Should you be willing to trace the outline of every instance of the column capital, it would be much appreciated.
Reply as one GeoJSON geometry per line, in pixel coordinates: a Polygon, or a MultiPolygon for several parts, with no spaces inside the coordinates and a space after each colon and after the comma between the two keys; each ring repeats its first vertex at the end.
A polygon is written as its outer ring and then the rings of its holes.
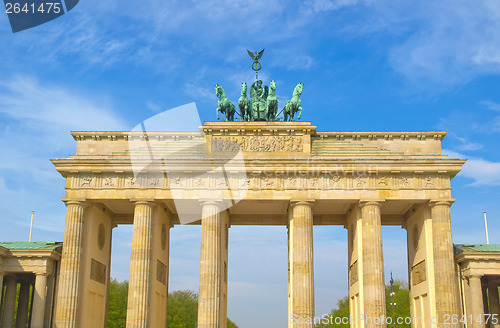
{"type": "Polygon", "coordinates": [[[359,203],[360,208],[362,208],[366,206],[376,206],[381,207],[385,201],[385,199],[362,199],[361,201],[360,199],[358,205],[359,203]]]}
{"type": "Polygon", "coordinates": [[[130,200],[134,205],[145,205],[154,206],[155,204],[154,199],[130,199],[130,200]]]}
{"type": "Polygon", "coordinates": [[[467,276],[467,278],[482,278],[484,275],[483,274],[475,273],[469,273],[467,276]]]}
{"type": "Polygon", "coordinates": [[[211,205],[216,206],[222,209],[224,202],[223,200],[205,199],[200,199],[199,201],[201,205],[202,206],[211,205]]]}
{"type": "Polygon", "coordinates": [[[199,199],[200,204],[202,207],[205,206],[214,206],[218,207],[221,212],[225,209],[230,208],[233,204],[231,200],[227,199],[213,200],[215,199],[205,199],[201,198],[203,199],[199,199]]]}
{"type": "Polygon", "coordinates": [[[85,199],[71,199],[63,198],[62,200],[65,204],[66,206],[73,205],[78,205],[84,207],[86,207],[90,205],[88,201],[85,199]]]}
{"type": "Polygon", "coordinates": [[[445,199],[441,200],[430,200],[428,204],[428,206],[432,208],[432,207],[439,206],[446,206],[451,207],[451,206],[455,201],[455,199],[445,199]]]}
{"type": "Polygon", "coordinates": [[[312,209],[313,205],[314,207],[315,201],[314,199],[311,200],[290,200],[290,201],[289,205],[291,209],[292,208],[299,205],[311,207],[312,209]]]}

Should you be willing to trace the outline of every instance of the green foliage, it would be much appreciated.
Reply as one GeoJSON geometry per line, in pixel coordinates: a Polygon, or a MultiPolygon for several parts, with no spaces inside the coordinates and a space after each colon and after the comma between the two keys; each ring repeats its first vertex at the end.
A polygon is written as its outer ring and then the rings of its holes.
{"type": "MultiPolygon", "coordinates": [[[[392,318],[392,305],[389,304],[392,302],[396,303],[394,308],[395,312],[394,318],[402,318],[404,319],[410,316],[409,292],[408,285],[405,281],[397,280],[394,283],[395,296],[391,297],[389,296],[390,292],[390,285],[386,286],[385,292],[386,296],[386,302],[387,316],[392,318]]],[[[410,328],[411,324],[405,324],[403,320],[402,324],[395,324],[399,328],[410,328]]],[[[392,324],[387,326],[393,326],[392,324]]]]}
{"type": "Polygon", "coordinates": [[[112,328],[122,328],[126,326],[127,301],[128,295],[128,281],[120,282],[113,278],[110,283],[109,290],[109,301],[108,322],[107,327],[112,328]]]}
{"type": "MultiPolygon", "coordinates": [[[[174,291],[168,295],[167,328],[197,328],[198,300],[198,296],[195,292],[188,290],[182,291],[174,291]]],[[[122,328],[126,326],[127,301],[128,293],[128,281],[118,282],[113,278],[110,284],[109,297],[108,328],[122,328]]],[[[228,317],[227,322],[227,328],[239,328],[228,317]]]]}
{"type": "MultiPolygon", "coordinates": [[[[337,308],[332,310],[330,314],[332,318],[349,318],[349,297],[347,296],[337,301],[337,308]]],[[[327,328],[332,327],[345,328],[349,328],[349,322],[345,323],[345,324],[340,322],[336,323],[334,321],[333,325],[331,322],[327,324],[322,321],[316,325],[314,326],[317,328],[327,328]]],[[[328,320],[331,321],[330,317],[328,320]]]]}
{"type": "MultiPolygon", "coordinates": [[[[389,296],[390,292],[390,285],[387,285],[385,289],[386,297],[386,302],[387,316],[392,318],[392,307],[391,302],[396,302],[395,311],[395,318],[401,317],[402,318],[410,317],[409,300],[409,292],[407,282],[396,280],[394,284],[395,295],[392,297],[389,296]]],[[[337,307],[331,311],[330,315],[334,318],[341,317],[339,318],[349,317],[349,299],[347,296],[337,301],[337,307]]],[[[321,322],[314,327],[318,328],[329,328],[333,327],[338,328],[349,328],[349,323],[343,324],[339,322],[339,324],[331,323],[326,324],[321,322]]],[[[410,324],[396,324],[397,328],[410,328],[410,324]]],[[[388,325],[388,328],[394,327],[392,325],[388,325]]]]}
{"type": "MultiPolygon", "coordinates": [[[[195,292],[188,290],[176,291],[169,294],[168,299],[167,324],[167,328],[197,328],[198,302],[198,296],[195,292]]],[[[228,317],[227,322],[227,328],[238,328],[236,324],[234,324],[228,317]]]]}
{"type": "Polygon", "coordinates": [[[168,299],[167,322],[167,328],[197,328],[197,316],[198,308],[197,310],[198,303],[197,294],[193,292],[188,290],[182,291],[175,291],[169,294],[168,299]]]}
{"type": "Polygon", "coordinates": [[[234,323],[228,318],[227,321],[227,328],[238,328],[236,324],[234,323]]]}

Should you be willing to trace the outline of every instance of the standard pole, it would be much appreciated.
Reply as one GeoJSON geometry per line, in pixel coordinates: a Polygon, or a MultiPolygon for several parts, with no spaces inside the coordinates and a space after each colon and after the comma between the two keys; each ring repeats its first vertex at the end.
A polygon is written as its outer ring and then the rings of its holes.
{"type": "Polygon", "coordinates": [[[487,244],[489,245],[490,244],[489,241],[488,227],[487,224],[487,216],[486,212],[483,212],[484,214],[485,225],[486,235],[487,244]]]}
{"type": "Polygon", "coordinates": [[[29,242],[33,241],[32,240],[32,235],[33,223],[34,215],[34,211],[32,211],[31,218],[30,233],[29,238],[29,242]]]}
{"type": "Polygon", "coordinates": [[[395,315],[395,306],[396,304],[393,300],[392,304],[392,308],[393,312],[392,316],[393,322],[393,327],[396,328],[395,315]]]}

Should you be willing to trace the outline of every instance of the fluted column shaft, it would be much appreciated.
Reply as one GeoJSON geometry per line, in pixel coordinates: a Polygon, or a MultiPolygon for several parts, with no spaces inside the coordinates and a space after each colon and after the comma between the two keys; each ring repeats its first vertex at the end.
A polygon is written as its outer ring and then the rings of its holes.
{"type": "Polygon", "coordinates": [[[43,328],[44,324],[44,319],[46,302],[47,282],[47,274],[37,274],[36,276],[34,293],[33,302],[32,314],[31,319],[31,328],[43,328]]]}
{"type": "Polygon", "coordinates": [[[85,203],[77,201],[70,201],[66,203],[67,207],[64,240],[63,245],[59,283],[57,301],[58,302],[55,322],[57,328],[76,328],[77,326],[79,304],[78,303],[78,295],[80,286],[81,258],[84,246],[83,241],[84,213],[85,203]]]}
{"type": "Polygon", "coordinates": [[[434,201],[430,203],[431,210],[433,245],[435,280],[436,313],[439,319],[438,327],[454,328],[460,326],[460,324],[445,324],[444,321],[445,316],[451,316],[455,315],[460,317],[461,313],[459,305],[459,293],[458,282],[456,278],[456,271],[453,246],[451,224],[450,211],[451,201],[434,201]]]}
{"type": "Polygon", "coordinates": [[[360,201],[362,228],[362,237],[363,241],[362,246],[363,276],[364,314],[367,319],[366,323],[366,327],[386,327],[385,321],[386,315],[384,269],[383,252],[381,226],[381,217],[380,208],[382,203],[377,201],[360,201]]]}
{"type": "Polygon", "coordinates": [[[313,221],[312,202],[297,202],[291,204],[289,219],[289,260],[290,274],[289,291],[290,295],[289,302],[291,302],[289,309],[289,327],[315,327],[309,322],[314,321],[314,276],[313,253],[313,221]]]}
{"type": "Polygon", "coordinates": [[[152,217],[153,209],[152,204],[146,202],[137,202],[135,206],[134,215],[133,232],[129,282],[129,287],[126,328],[147,328],[149,325],[149,294],[151,287],[151,259],[152,217]]]}
{"type": "MultiPolygon", "coordinates": [[[[4,273],[2,272],[0,272],[0,321],[1,319],[2,314],[1,309],[1,307],[3,303],[3,287],[4,287],[3,283],[4,277],[4,273]]],[[[0,323],[1,325],[1,320],[0,323]]]]}
{"type": "Polygon", "coordinates": [[[14,321],[15,305],[16,305],[17,279],[15,276],[8,275],[6,278],[6,292],[4,302],[4,308],[3,315],[2,328],[13,328],[14,321]]]}
{"type": "Polygon", "coordinates": [[[29,301],[30,287],[30,283],[23,281],[21,284],[19,294],[18,302],[18,306],[16,320],[16,328],[26,328],[27,324],[28,316],[29,301]]]}
{"type": "Polygon", "coordinates": [[[221,204],[214,202],[205,202],[202,208],[202,222],[201,243],[200,266],[199,296],[198,311],[198,328],[219,328],[227,326],[225,322],[221,322],[223,309],[222,308],[223,304],[221,295],[223,275],[222,252],[221,246],[223,235],[223,224],[221,214],[221,204]]]}
{"type": "Polygon", "coordinates": [[[481,276],[477,275],[472,275],[469,277],[470,295],[471,299],[472,323],[472,328],[485,328],[484,319],[484,311],[483,294],[481,282],[481,276]],[[476,319],[480,318],[480,320],[476,319]]]}

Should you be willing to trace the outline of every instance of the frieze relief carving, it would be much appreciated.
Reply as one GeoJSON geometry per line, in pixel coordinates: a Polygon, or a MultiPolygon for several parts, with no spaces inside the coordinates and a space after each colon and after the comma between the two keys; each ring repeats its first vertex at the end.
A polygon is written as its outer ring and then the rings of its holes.
{"type": "Polygon", "coordinates": [[[266,176],[261,179],[261,183],[262,189],[270,190],[268,189],[275,190],[280,189],[279,187],[279,183],[277,179],[273,177],[270,177],[266,176]]]}
{"type": "Polygon", "coordinates": [[[199,177],[195,177],[193,180],[193,183],[194,187],[199,188],[206,188],[208,186],[208,182],[206,178],[199,177]]]}
{"type": "Polygon", "coordinates": [[[285,189],[297,189],[298,183],[297,178],[295,177],[288,177],[286,178],[285,179],[285,189]]]}
{"type": "Polygon", "coordinates": [[[216,185],[217,189],[230,189],[229,181],[224,177],[221,177],[216,179],[216,185]]]}
{"type": "Polygon", "coordinates": [[[164,177],[156,176],[151,176],[147,178],[147,187],[150,188],[159,188],[164,187],[163,178],[164,177]]]}
{"type": "Polygon", "coordinates": [[[95,185],[95,177],[91,176],[81,176],[79,179],[79,187],[82,188],[93,188],[95,185]]]}
{"type": "Polygon", "coordinates": [[[132,177],[126,177],[125,180],[125,188],[138,188],[139,186],[137,182],[136,178],[131,176],[132,177]]]}
{"type": "Polygon", "coordinates": [[[338,174],[331,176],[329,179],[329,184],[328,182],[329,189],[341,189],[343,188],[342,177],[339,175],[338,174]]]}
{"type": "Polygon", "coordinates": [[[184,188],[186,184],[186,178],[179,175],[175,175],[177,176],[169,176],[169,184],[170,188],[184,188]]]}
{"type": "Polygon", "coordinates": [[[389,178],[384,176],[384,177],[379,178],[377,182],[377,187],[383,188],[388,187],[390,186],[390,182],[389,178]]]}
{"type": "Polygon", "coordinates": [[[358,176],[354,178],[354,188],[357,189],[366,189],[367,183],[366,178],[364,178],[362,177],[358,176]]]}
{"type": "Polygon", "coordinates": [[[248,178],[243,178],[245,179],[240,179],[239,182],[239,187],[244,189],[248,189],[250,185],[250,179],[248,178]]]}
{"type": "Polygon", "coordinates": [[[71,181],[72,188],[90,189],[151,188],[176,189],[210,189],[219,190],[224,189],[240,190],[244,189],[257,190],[299,190],[322,191],[347,190],[371,190],[392,188],[401,190],[414,188],[433,189],[439,189],[444,188],[441,183],[437,183],[436,178],[430,176],[421,178],[410,176],[376,176],[364,175],[358,176],[354,175],[332,174],[325,173],[319,174],[298,174],[289,175],[265,173],[250,174],[240,173],[232,173],[225,177],[215,175],[175,174],[168,174],[168,180],[163,175],[153,174],[137,177],[131,175],[122,177],[107,174],[102,176],[78,175],[71,181]]]}
{"type": "Polygon", "coordinates": [[[399,188],[404,189],[409,188],[410,186],[410,179],[406,177],[400,177],[399,180],[399,188]]]}
{"type": "Polygon", "coordinates": [[[108,177],[104,177],[102,181],[102,187],[105,188],[116,188],[117,186],[117,179],[118,178],[114,177],[106,176],[108,177]]]}
{"type": "Polygon", "coordinates": [[[436,182],[434,178],[430,177],[425,177],[423,180],[423,187],[426,188],[435,188],[436,186],[436,182]]]}
{"type": "Polygon", "coordinates": [[[320,186],[318,180],[318,179],[313,177],[313,178],[308,179],[308,186],[309,190],[318,190],[322,189],[323,186],[320,186]]]}
{"type": "Polygon", "coordinates": [[[240,151],[247,152],[303,152],[303,138],[295,136],[236,136],[222,137],[214,136],[211,141],[211,148],[212,152],[236,152],[240,151]]]}

